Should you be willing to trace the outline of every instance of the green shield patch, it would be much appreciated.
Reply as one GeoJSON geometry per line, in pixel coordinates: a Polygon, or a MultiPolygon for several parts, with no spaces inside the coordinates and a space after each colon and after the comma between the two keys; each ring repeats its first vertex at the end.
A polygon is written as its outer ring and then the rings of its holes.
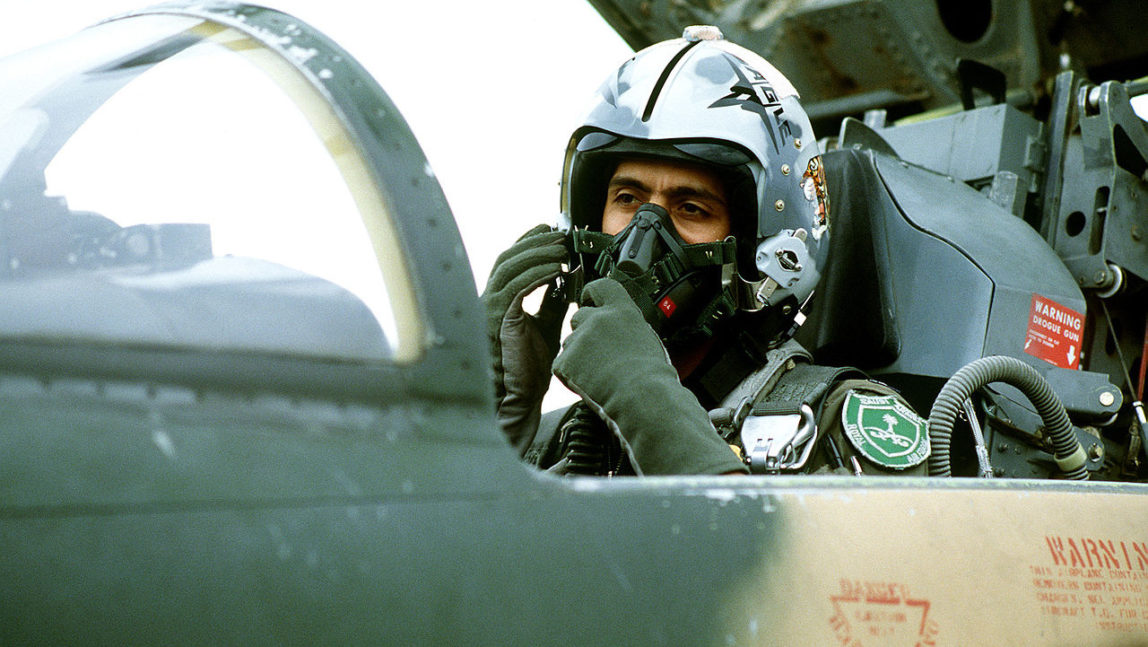
{"type": "Polygon", "coordinates": [[[891,395],[864,395],[851,390],[847,394],[842,413],[842,424],[846,437],[861,455],[880,466],[896,470],[904,470],[921,464],[928,456],[930,451],[926,421],[891,395]]]}

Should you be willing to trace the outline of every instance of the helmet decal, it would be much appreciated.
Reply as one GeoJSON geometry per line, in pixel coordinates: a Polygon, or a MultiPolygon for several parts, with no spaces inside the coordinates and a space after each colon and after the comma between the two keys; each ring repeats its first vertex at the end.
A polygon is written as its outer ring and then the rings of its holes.
{"type": "Polygon", "coordinates": [[[611,106],[618,107],[618,97],[626,92],[630,89],[630,85],[627,80],[628,74],[634,59],[632,58],[622,64],[617,71],[614,83],[610,83],[609,79],[604,83],[600,89],[600,94],[605,101],[611,106]],[[617,94],[615,94],[615,86],[617,89],[617,94]]]}
{"type": "Polygon", "coordinates": [[[763,74],[731,54],[723,52],[722,57],[732,68],[736,77],[728,95],[711,104],[708,108],[718,108],[730,106],[737,106],[743,109],[760,115],[770,137],[775,153],[780,151],[780,145],[785,145],[792,136],[791,126],[784,116],[784,110],[772,85],[763,74]]]}
{"type": "Polygon", "coordinates": [[[829,200],[826,188],[826,183],[824,171],[820,155],[810,158],[802,180],[802,187],[806,200],[812,204],[813,217],[811,231],[814,238],[819,240],[828,227],[829,200]]]}
{"type": "Polygon", "coordinates": [[[672,58],[662,71],[651,92],[645,109],[642,118],[643,122],[649,121],[662,90],[670,76],[684,56],[694,47],[702,41],[695,41],[687,44],[679,51],[672,58]]]}

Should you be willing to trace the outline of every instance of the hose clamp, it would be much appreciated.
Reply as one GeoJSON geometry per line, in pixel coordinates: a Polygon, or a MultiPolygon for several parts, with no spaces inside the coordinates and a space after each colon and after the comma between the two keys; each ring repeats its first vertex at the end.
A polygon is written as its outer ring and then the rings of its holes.
{"type": "Polygon", "coordinates": [[[1070,472],[1081,468],[1086,465],[1088,458],[1087,454],[1081,445],[1077,443],[1074,452],[1067,457],[1053,456],[1058,467],[1064,472],[1070,472]]]}

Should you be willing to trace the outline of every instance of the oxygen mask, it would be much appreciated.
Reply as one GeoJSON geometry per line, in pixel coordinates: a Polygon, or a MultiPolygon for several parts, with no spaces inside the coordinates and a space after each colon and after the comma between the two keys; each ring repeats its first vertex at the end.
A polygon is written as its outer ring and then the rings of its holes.
{"type": "Polygon", "coordinates": [[[734,304],[728,289],[735,268],[736,246],[733,236],[717,242],[690,244],[681,239],[666,208],[646,202],[639,207],[628,225],[613,237],[596,232],[574,232],[574,251],[584,256],[588,253],[597,254],[597,260],[593,263],[594,275],[615,279],[625,287],[647,321],[661,338],[669,342],[712,335],[715,325],[734,313],[734,304]]]}

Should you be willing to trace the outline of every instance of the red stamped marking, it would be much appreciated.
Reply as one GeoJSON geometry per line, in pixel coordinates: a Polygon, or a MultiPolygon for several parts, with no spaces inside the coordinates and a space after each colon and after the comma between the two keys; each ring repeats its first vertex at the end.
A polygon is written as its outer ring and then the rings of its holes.
{"type": "Polygon", "coordinates": [[[1107,632],[1148,637],[1148,542],[1120,539],[1052,535],[1044,537],[1048,558],[1039,564],[1030,565],[1035,598],[1043,615],[1059,617],[1062,621],[1090,623],[1107,632]]]}
{"type": "Polygon", "coordinates": [[[1076,369],[1079,365],[1084,318],[1082,314],[1068,308],[1034,293],[1032,300],[1024,349],[1026,353],[1063,368],[1076,369]]]}
{"type": "Polygon", "coordinates": [[[671,317],[676,309],[676,303],[668,297],[664,297],[657,305],[667,318],[671,317]]]}
{"type": "Polygon", "coordinates": [[[835,612],[828,622],[839,644],[848,647],[862,647],[867,644],[902,644],[908,646],[924,647],[936,645],[939,630],[935,622],[928,618],[930,604],[928,600],[911,597],[906,584],[891,582],[841,579],[840,583],[841,593],[830,597],[835,612]]]}

